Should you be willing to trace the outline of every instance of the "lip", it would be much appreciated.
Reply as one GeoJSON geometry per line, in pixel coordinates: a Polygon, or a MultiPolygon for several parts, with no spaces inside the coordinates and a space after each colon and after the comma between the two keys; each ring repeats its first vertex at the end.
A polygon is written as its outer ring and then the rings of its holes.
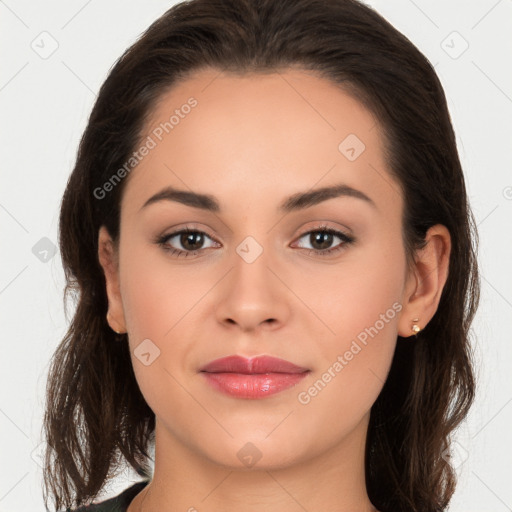
{"type": "Polygon", "coordinates": [[[269,356],[261,356],[248,359],[237,354],[212,361],[200,369],[206,380],[215,390],[234,397],[252,399],[261,399],[272,395],[294,386],[308,374],[310,370],[296,365],[286,360],[269,356]]]}
{"type": "Polygon", "coordinates": [[[214,360],[201,368],[200,371],[212,373],[230,373],[253,374],[276,373],[281,373],[296,374],[308,371],[307,368],[300,367],[286,360],[269,356],[261,356],[250,358],[249,359],[238,355],[234,355],[214,360]]]}

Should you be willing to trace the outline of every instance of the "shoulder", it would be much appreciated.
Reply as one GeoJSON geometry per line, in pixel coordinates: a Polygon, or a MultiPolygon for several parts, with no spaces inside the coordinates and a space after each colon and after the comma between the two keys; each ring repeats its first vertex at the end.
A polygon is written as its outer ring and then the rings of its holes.
{"type": "Polygon", "coordinates": [[[148,480],[143,480],[145,481],[138,482],[129,487],[115,497],[96,503],[81,506],[75,510],[67,509],[66,512],[126,512],[127,509],[131,502],[135,497],[149,482],[148,480]]]}

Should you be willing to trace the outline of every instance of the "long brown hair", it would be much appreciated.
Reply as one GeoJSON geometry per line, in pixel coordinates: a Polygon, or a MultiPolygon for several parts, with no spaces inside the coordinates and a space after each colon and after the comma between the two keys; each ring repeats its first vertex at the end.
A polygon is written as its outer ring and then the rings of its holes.
{"type": "Polygon", "coordinates": [[[67,282],[65,296],[75,298],[75,311],[68,331],[53,356],[48,379],[44,425],[47,448],[45,456],[45,504],[52,495],[56,508],[78,506],[95,497],[114,475],[122,458],[142,476],[151,477],[148,449],[154,441],[155,417],[137,386],[127,343],[114,343],[115,334],[106,322],[107,302],[104,275],[97,258],[98,229],[104,224],[115,241],[119,235],[120,201],[126,178],[102,198],[95,192],[127,161],[141,139],[147,117],[163,93],[192,72],[206,67],[235,73],[270,72],[295,67],[313,71],[350,92],[375,115],[384,134],[388,170],[402,187],[404,201],[403,238],[409,262],[423,242],[428,228],[439,223],[449,228],[452,246],[448,278],[435,316],[413,341],[399,337],[389,377],[371,411],[365,458],[367,491],[371,502],[382,512],[416,511],[429,512],[445,510],[455,490],[456,476],[446,454],[453,431],[466,416],[474,398],[475,384],[468,333],[478,304],[480,287],[476,257],[477,236],[443,88],[432,66],[416,47],[373,9],[355,0],[193,0],[177,4],[163,15],[119,58],[100,90],[79,147],[76,163],[64,194],[60,212],[59,243],[67,282]]]}

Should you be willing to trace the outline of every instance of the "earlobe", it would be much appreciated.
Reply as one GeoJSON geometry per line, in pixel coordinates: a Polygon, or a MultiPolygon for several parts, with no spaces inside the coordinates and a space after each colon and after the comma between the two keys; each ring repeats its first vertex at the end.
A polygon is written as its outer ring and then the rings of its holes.
{"type": "Polygon", "coordinates": [[[106,317],[108,323],[115,333],[121,334],[126,332],[124,313],[123,309],[119,283],[119,275],[118,254],[113,242],[105,226],[101,226],[98,235],[98,258],[104,273],[108,303],[108,311],[106,317]]]}
{"type": "Polygon", "coordinates": [[[437,310],[440,299],[448,276],[451,247],[451,239],[449,231],[445,226],[438,224],[428,230],[425,239],[426,245],[417,251],[415,257],[414,271],[409,280],[404,295],[404,301],[398,334],[403,337],[415,336],[424,329],[437,310]]]}

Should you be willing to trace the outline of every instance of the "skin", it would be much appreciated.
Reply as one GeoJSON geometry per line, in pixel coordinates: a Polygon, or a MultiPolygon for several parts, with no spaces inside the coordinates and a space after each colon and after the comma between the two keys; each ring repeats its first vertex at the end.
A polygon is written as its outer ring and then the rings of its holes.
{"type": "MultiPolygon", "coordinates": [[[[385,167],[380,129],[373,116],[358,101],[327,80],[296,68],[268,74],[237,76],[209,69],[197,72],[162,96],[146,127],[146,136],[192,96],[199,102],[130,173],[122,199],[119,247],[114,247],[104,226],[99,231],[99,259],[106,275],[110,326],[128,334],[133,366],[140,389],[156,416],[155,472],[151,484],[134,498],[128,512],[167,510],[296,512],[305,510],[374,511],[365,487],[364,452],[370,410],[385,383],[398,336],[411,337],[414,317],[422,329],[435,314],[448,271],[450,235],[441,224],[428,230],[426,247],[417,253],[414,268],[407,269],[401,231],[403,201],[399,187],[385,167]],[[208,385],[198,369],[213,359],[233,354],[246,356],[273,355],[310,369],[308,376],[297,386],[261,400],[246,400],[223,395],[208,385]],[[308,404],[299,403],[298,394],[309,389],[365,329],[371,326],[397,302],[402,308],[389,320],[308,404]],[[343,183],[365,193],[375,204],[350,196],[335,197],[305,209],[284,214],[276,209],[291,194],[343,183]],[[165,199],[141,208],[150,197],[167,186],[216,196],[222,210],[213,213],[165,199]],[[174,257],[154,239],[187,226],[207,234],[197,255],[174,257]],[[331,255],[317,255],[322,246],[306,233],[323,225],[353,235],[355,243],[347,244],[335,236],[325,248],[343,247],[331,255]],[[365,143],[365,150],[352,162],[337,147],[351,133],[365,143]],[[159,348],[161,354],[147,367],[133,353],[145,338],[159,348]],[[250,264],[235,250],[250,235],[264,251],[250,264]],[[252,468],[244,465],[236,454],[250,441],[262,456],[252,468]]],[[[185,251],[178,235],[166,244],[185,251]]]]}

